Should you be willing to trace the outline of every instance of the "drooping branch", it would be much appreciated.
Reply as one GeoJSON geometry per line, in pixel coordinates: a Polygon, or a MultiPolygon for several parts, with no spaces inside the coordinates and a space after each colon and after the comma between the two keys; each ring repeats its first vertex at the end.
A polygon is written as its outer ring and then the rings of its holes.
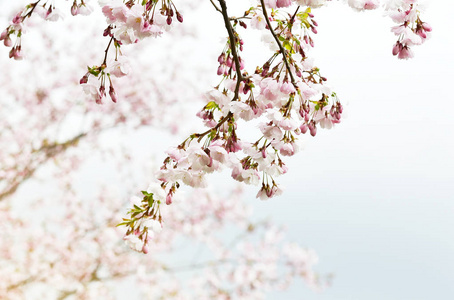
{"type": "Polygon", "coordinates": [[[235,94],[233,99],[231,100],[233,101],[237,100],[239,95],[239,89],[241,81],[243,81],[243,77],[241,73],[240,63],[238,54],[236,48],[236,38],[234,34],[234,31],[230,22],[230,19],[227,12],[227,8],[225,0],[219,0],[222,9],[222,13],[224,20],[225,26],[227,30],[229,37],[230,46],[236,69],[237,81],[235,89],[235,94]]]}
{"type": "Polygon", "coordinates": [[[47,145],[44,145],[38,149],[32,152],[39,153],[44,153],[45,156],[43,160],[36,165],[31,167],[27,167],[23,172],[25,174],[19,179],[12,183],[12,185],[4,191],[0,193],[0,201],[4,200],[7,196],[14,194],[21,185],[25,182],[32,177],[39,167],[51,159],[55,157],[59,154],[63,152],[70,147],[75,146],[81,139],[87,135],[87,133],[81,133],[73,138],[62,143],[55,143],[47,145]]]}
{"type": "Polygon", "coordinates": [[[264,0],[260,0],[262,8],[266,23],[267,23],[269,30],[273,36],[278,46],[283,57],[283,60],[285,64],[287,70],[290,76],[293,85],[296,87],[296,81],[290,68],[286,55],[286,51],[273,29],[269,19],[267,11],[265,5],[264,0]]]}

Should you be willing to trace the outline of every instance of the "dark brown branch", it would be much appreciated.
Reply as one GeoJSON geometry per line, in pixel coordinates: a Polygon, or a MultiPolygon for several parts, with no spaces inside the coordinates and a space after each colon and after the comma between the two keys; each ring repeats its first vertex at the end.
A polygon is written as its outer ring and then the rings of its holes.
{"type": "Polygon", "coordinates": [[[289,74],[293,85],[296,87],[296,81],[290,68],[286,55],[286,51],[279,40],[272,27],[267,13],[265,5],[264,0],[260,0],[262,8],[263,13],[270,32],[273,36],[278,46],[283,57],[284,62],[287,70],[289,74]]]}
{"type": "Polygon", "coordinates": [[[107,58],[108,52],[112,42],[114,39],[113,35],[110,40],[106,49],[105,50],[105,57],[104,55],[103,65],[106,65],[107,58]]]}
{"type": "Polygon", "coordinates": [[[228,32],[230,44],[230,47],[232,51],[232,55],[234,59],[236,70],[237,77],[237,81],[235,89],[235,94],[233,99],[231,100],[233,101],[237,100],[239,96],[239,90],[240,84],[243,79],[241,72],[239,59],[238,54],[236,50],[236,38],[227,12],[227,8],[225,0],[219,0],[222,9],[222,13],[224,20],[225,26],[228,32]]]}

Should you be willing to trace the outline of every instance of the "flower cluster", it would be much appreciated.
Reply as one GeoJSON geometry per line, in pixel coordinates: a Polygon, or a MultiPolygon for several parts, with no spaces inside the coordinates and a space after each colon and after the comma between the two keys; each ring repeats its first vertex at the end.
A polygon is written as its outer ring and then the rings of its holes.
{"type": "MultiPolygon", "coordinates": [[[[2,41],[6,47],[12,47],[8,56],[17,60],[21,60],[23,57],[21,42],[21,38],[25,32],[25,20],[35,14],[48,21],[57,21],[63,19],[64,15],[63,12],[50,1],[43,1],[39,0],[26,5],[19,13],[15,14],[8,27],[0,34],[0,41],[2,41]],[[13,45],[12,39],[15,35],[15,42],[13,45]]],[[[74,0],[71,10],[71,15],[89,15],[92,11],[92,7],[88,4],[81,0],[79,4],[77,0],[74,0]]]]}
{"type": "MultiPolygon", "coordinates": [[[[392,54],[400,59],[408,59],[414,56],[413,52],[411,49],[412,46],[421,44],[428,38],[428,33],[432,31],[431,27],[428,23],[424,22],[420,19],[420,12],[418,9],[418,5],[417,0],[389,0],[383,4],[385,9],[392,20],[400,25],[392,27],[391,31],[399,38],[393,47],[392,54]]],[[[349,6],[358,11],[377,9],[380,5],[380,0],[347,0],[349,6]]]]}
{"type": "MultiPolygon", "coordinates": [[[[312,137],[316,135],[317,127],[331,128],[341,120],[343,108],[336,95],[326,84],[326,79],[313,64],[307,53],[314,44],[311,35],[317,32],[317,25],[310,7],[303,11],[299,11],[299,7],[291,14],[274,9],[268,16],[267,3],[245,12],[245,16],[252,15],[251,28],[262,28],[261,22],[265,22],[271,40],[264,41],[268,44],[273,43],[277,49],[263,65],[257,67],[254,73],[250,75],[244,68],[244,62],[240,55],[244,44],[237,30],[237,23],[244,27],[237,19],[229,19],[224,2],[220,1],[222,11],[229,37],[226,45],[218,58],[219,65],[217,74],[222,77],[219,85],[205,95],[206,104],[198,114],[208,128],[205,132],[192,134],[183,143],[169,150],[162,166],[156,175],[159,183],[154,183],[144,194],[143,200],[129,212],[130,216],[121,223],[128,228],[126,240],[133,239],[137,242],[133,246],[136,250],[146,246],[148,242],[147,228],[141,225],[144,219],[162,220],[159,208],[162,203],[172,204],[174,195],[182,183],[194,187],[206,187],[206,174],[226,168],[231,169],[232,178],[242,183],[260,186],[256,198],[267,199],[282,194],[282,188],[276,181],[277,177],[286,173],[288,169],[282,158],[294,155],[300,148],[299,137],[309,132],[312,137]],[[249,121],[253,119],[264,119],[259,124],[259,135],[256,141],[243,141],[237,134],[240,120],[249,121]]],[[[276,2],[276,6],[285,7],[286,3],[276,2]]]]}
{"type": "Polygon", "coordinates": [[[389,13],[392,20],[400,25],[392,27],[392,31],[398,38],[397,43],[393,46],[392,53],[400,59],[408,59],[413,57],[414,55],[410,47],[421,44],[428,38],[428,33],[432,31],[431,27],[428,23],[424,22],[420,19],[420,14],[415,0],[403,0],[398,7],[394,7],[394,10],[389,13]]]}
{"type": "Polygon", "coordinates": [[[114,1],[101,1],[102,5],[102,10],[107,19],[109,26],[106,30],[113,34],[114,38],[124,44],[136,43],[140,40],[152,36],[156,37],[162,35],[163,32],[170,29],[174,16],[179,22],[183,22],[183,18],[181,14],[176,8],[172,1],[167,0],[157,1],[150,0],[144,1],[140,4],[133,1],[124,2],[120,0],[114,1]]]}
{"type": "MultiPolygon", "coordinates": [[[[292,156],[299,151],[301,141],[305,135],[316,136],[319,128],[329,129],[342,120],[343,107],[337,96],[326,83],[326,79],[307,54],[314,45],[313,35],[317,33],[318,24],[314,19],[312,8],[323,6],[327,0],[259,0],[240,17],[229,17],[225,0],[209,1],[222,16],[228,35],[227,42],[217,59],[217,74],[220,78],[220,83],[205,95],[206,103],[197,114],[208,128],[206,131],[192,134],[178,146],[169,150],[151,188],[143,193],[143,199],[136,203],[122,223],[128,228],[125,241],[136,250],[146,252],[149,241],[162,226],[160,207],[163,203],[171,204],[181,184],[197,187],[204,187],[206,174],[226,168],[231,169],[231,175],[236,181],[259,186],[257,198],[266,199],[282,194],[282,188],[276,181],[277,177],[286,173],[288,169],[284,161],[286,156],[292,156]],[[262,40],[270,51],[268,59],[251,70],[245,69],[246,63],[242,52],[246,44],[240,33],[241,28],[251,28],[263,32],[262,40]],[[238,134],[243,123],[254,119],[259,123],[256,138],[246,141],[238,134]]],[[[109,40],[102,63],[89,67],[87,72],[80,80],[80,84],[96,103],[101,104],[108,93],[113,102],[117,102],[117,95],[111,77],[122,77],[128,74],[128,64],[121,52],[122,45],[138,43],[142,39],[160,36],[171,28],[175,18],[182,23],[183,17],[171,0],[100,0],[101,10],[108,23],[103,33],[109,40]],[[109,51],[114,48],[115,52],[109,60],[109,51]]],[[[392,53],[402,60],[413,56],[410,47],[424,42],[432,28],[420,19],[416,0],[390,0],[384,5],[393,20],[400,24],[391,30],[399,37],[392,53]]],[[[6,46],[12,46],[11,35],[17,35],[17,40],[9,56],[18,59],[22,57],[20,40],[23,30],[23,21],[35,11],[46,20],[58,20],[61,15],[55,5],[39,1],[29,5],[13,19],[10,25],[0,36],[6,46]]],[[[379,0],[345,0],[354,10],[367,10],[379,8],[379,0]]],[[[84,1],[74,0],[70,9],[73,15],[84,14],[89,11],[84,1]]]]}

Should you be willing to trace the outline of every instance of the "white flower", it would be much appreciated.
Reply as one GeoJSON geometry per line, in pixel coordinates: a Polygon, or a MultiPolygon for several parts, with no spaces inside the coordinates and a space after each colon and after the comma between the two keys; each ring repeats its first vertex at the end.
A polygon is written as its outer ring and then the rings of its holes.
{"type": "Polygon", "coordinates": [[[130,66],[128,61],[127,60],[124,56],[119,56],[117,60],[116,60],[111,63],[110,64],[108,69],[107,72],[116,77],[122,77],[128,74],[130,70],[130,66]]]}
{"type": "Polygon", "coordinates": [[[315,8],[323,6],[325,4],[326,0],[297,0],[298,5],[310,6],[311,7],[315,8]]]}
{"type": "Polygon", "coordinates": [[[265,28],[267,24],[266,23],[265,17],[260,13],[256,13],[252,18],[250,22],[252,28],[260,30],[266,29],[265,28]]]}
{"type": "Polygon", "coordinates": [[[161,185],[155,182],[153,182],[148,186],[147,191],[149,193],[153,193],[153,198],[155,201],[158,200],[164,201],[166,198],[166,194],[165,190],[161,187],[161,185]]]}

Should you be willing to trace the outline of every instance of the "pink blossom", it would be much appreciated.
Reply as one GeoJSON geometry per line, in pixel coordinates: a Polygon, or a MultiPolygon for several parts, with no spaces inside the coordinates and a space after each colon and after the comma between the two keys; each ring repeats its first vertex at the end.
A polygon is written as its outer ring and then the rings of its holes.
{"type": "Polygon", "coordinates": [[[398,56],[399,59],[407,59],[415,57],[412,51],[408,46],[404,46],[399,53],[398,56]]]}
{"type": "Polygon", "coordinates": [[[266,25],[266,21],[262,13],[256,13],[252,18],[250,22],[252,28],[256,29],[261,30],[265,29],[266,25]]]}
{"type": "Polygon", "coordinates": [[[276,7],[278,8],[287,7],[291,5],[291,3],[292,5],[291,0],[277,0],[276,3],[276,7]]]}

